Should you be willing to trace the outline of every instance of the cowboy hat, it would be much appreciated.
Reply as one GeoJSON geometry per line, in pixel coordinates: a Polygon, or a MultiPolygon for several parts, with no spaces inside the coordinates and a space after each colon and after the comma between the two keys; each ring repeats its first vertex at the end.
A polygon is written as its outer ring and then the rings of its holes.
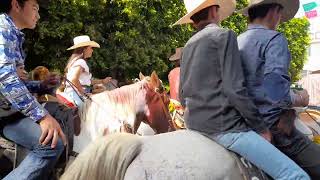
{"type": "Polygon", "coordinates": [[[244,14],[242,15],[248,16],[248,10],[253,7],[258,7],[256,6],[267,4],[271,4],[275,3],[276,4],[280,4],[283,8],[282,13],[282,17],[281,22],[285,22],[293,18],[297,12],[299,8],[299,0],[250,0],[250,1],[249,5],[245,8],[237,12],[244,14]]]}
{"type": "Polygon", "coordinates": [[[176,53],[172,55],[169,59],[171,61],[175,61],[181,59],[182,52],[183,48],[181,46],[180,48],[176,48],[175,52],[176,53]]]}
{"type": "Polygon", "coordinates": [[[195,14],[204,9],[211,6],[217,5],[220,7],[218,13],[219,11],[220,21],[221,21],[228,17],[229,16],[234,12],[236,5],[236,1],[234,0],[184,0],[184,3],[187,10],[187,14],[178,20],[174,25],[184,24],[189,23],[193,23],[193,22],[190,18],[195,14]]]}
{"type": "Polygon", "coordinates": [[[76,49],[80,47],[84,47],[89,46],[97,48],[100,48],[100,45],[94,41],[91,41],[89,36],[85,35],[81,35],[83,36],[78,36],[73,39],[74,45],[66,50],[71,50],[76,49]]]}

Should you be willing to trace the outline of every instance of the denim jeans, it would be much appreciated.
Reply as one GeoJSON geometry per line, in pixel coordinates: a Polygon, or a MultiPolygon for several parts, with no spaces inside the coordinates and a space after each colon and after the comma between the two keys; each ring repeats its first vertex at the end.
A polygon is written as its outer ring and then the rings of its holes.
{"type": "Polygon", "coordinates": [[[216,142],[228,149],[239,154],[271,176],[273,179],[280,180],[309,180],[310,178],[306,172],[305,172],[294,162],[266,140],[255,132],[253,131],[247,131],[249,132],[229,133],[220,135],[213,137],[216,142]]]}
{"type": "Polygon", "coordinates": [[[8,139],[30,150],[30,152],[17,168],[5,177],[4,180],[32,180],[47,179],[49,171],[52,169],[64,149],[63,141],[60,138],[56,146],[53,150],[51,147],[51,142],[47,145],[43,145],[39,144],[39,139],[41,134],[41,130],[39,125],[29,118],[23,118],[23,119],[15,121],[4,126],[3,131],[3,135],[8,139]]]}

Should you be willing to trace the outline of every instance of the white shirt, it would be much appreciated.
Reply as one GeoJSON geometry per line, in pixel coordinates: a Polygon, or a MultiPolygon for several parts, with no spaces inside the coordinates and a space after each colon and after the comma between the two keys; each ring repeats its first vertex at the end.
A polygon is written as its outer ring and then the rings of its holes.
{"type": "Polygon", "coordinates": [[[67,79],[69,80],[73,79],[73,78],[76,74],[76,69],[75,67],[79,66],[83,68],[84,71],[82,72],[81,73],[79,78],[80,84],[85,86],[89,86],[91,85],[91,81],[92,75],[89,70],[89,68],[85,60],[83,59],[78,59],[73,62],[74,63],[70,66],[66,75],[67,79]]]}

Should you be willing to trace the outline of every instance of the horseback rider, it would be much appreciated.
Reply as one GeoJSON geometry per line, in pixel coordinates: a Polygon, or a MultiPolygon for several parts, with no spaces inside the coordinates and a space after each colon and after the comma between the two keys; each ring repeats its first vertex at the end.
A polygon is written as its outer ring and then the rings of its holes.
{"type": "Polygon", "coordinates": [[[179,89],[180,71],[180,61],[182,53],[183,48],[181,46],[180,48],[176,48],[175,54],[174,54],[168,59],[171,61],[175,63],[175,68],[170,71],[168,77],[170,88],[170,98],[179,101],[179,89]]]}
{"type": "Polygon", "coordinates": [[[304,169],[310,175],[312,179],[320,179],[320,147],[314,143],[295,128],[294,123],[295,115],[295,111],[291,109],[292,107],[308,105],[308,94],[306,90],[298,91],[296,93],[290,92],[290,87],[291,83],[288,71],[291,59],[288,43],[284,35],[276,30],[279,23],[287,21],[294,17],[299,7],[299,0],[251,0],[248,7],[240,11],[249,17],[249,22],[248,29],[238,37],[239,46],[241,61],[244,68],[245,84],[248,90],[248,93],[253,100],[259,111],[262,115],[262,119],[270,130],[273,136],[273,144],[284,153],[304,169]]]}
{"type": "Polygon", "coordinates": [[[185,113],[185,122],[188,129],[198,131],[226,148],[239,154],[260,168],[275,179],[310,179],[308,175],[295,163],[271,144],[270,142],[272,138],[270,131],[264,122],[261,115],[256,107],[249,97],[244,82],[243,68],[240,59],[236,35],[233,31],[218,27],[218,23],[233,13],[235,8],[236,2],[232,0],[184,0],[188,13],[174,24],[194,23],[193,24],[197,31],[189,40],[186,44],[183,50],[181,63],[180,86],[180,99],[182,103],[186,108],[185,113]]]}
{"type": "Polygon", "coordinates": [[[0,5],[0,76],[1,112],[7,115],[1,114],[0,119],[0,129],[4,137],[30,150],[30,152],[20,165],[3,179],[46,179],[48,176],[48,172],[52,169],[58,158],[63,151],[66,140],[65,136],[57,120],[50,115],[47,110],[42,107],[35,99],[28,90],[26,86],[18,76],[16,64],[24,64],[25,56],[22,47],[24,40],[24,34],[20,31],[23,29],[34,29],[40,17],[38,12],[39,6],[37,0],[1,0],[0,5]]]}
{"type": "Polygon", "coordinates": [[[69,60],[65,69],[65,73],[66,73],[65,77],[66,79],[64,92],[70,97],[78,107],[82,105],[83,101],[83,97],[85,97],[86,93],[92,93],[91,85],[100,83],[102,84],[106,84],[112,80],[111,76],[101,80],[96,80],[92,79],[92,75],[89,70],[89,66],[87,64],[87,60],[91,57],[93,52],[93,48],[100,48],[100,45],[94,41],[91,41],[89,36],[85,35],[81,35],[83,36],[78,36],[73,39],[74,45],[66,50],[74,50],[69,60]]]}

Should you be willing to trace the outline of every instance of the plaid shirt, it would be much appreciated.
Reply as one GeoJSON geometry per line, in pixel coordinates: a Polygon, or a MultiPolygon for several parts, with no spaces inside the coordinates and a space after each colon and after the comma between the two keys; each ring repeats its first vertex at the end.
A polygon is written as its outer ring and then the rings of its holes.
{"type": "Polygon", "coordinates": [[[24,64],[25,54],[23,50],[22,45],[24,41],[24,35],[15,25],[10,17],[6,14],[0,14],[0,94],[3,96],[2,101],[11,104],[11,107],[21,112],[35,121],[42,119],[48,112],[41,106],[28,90],[24,83],[20,79],[17,74],[16,65],[19,64],[24,64]]]}

